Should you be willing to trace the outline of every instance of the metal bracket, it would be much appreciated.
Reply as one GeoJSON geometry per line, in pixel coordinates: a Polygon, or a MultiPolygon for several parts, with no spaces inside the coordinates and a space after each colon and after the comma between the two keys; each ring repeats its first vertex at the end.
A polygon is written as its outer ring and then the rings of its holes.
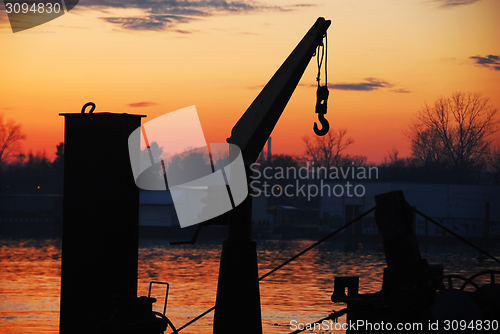
{"type": "Polygon", "coordinates": [[[152,297],[151,296],[152,284],[160,284],[167,285],[165,299],[164,307],[163,312],[164,317],[166,314],[167,303],[169,290],[169,283],[165,282],[156,281],[152,281],[149,283],[149,287],[148,298],[152,297]]]}

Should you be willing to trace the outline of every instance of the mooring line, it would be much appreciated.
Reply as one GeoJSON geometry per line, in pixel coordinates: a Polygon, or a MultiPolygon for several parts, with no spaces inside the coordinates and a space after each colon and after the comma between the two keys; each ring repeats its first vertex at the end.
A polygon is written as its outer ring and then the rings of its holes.
{"type": "MultiPolygon", "coordinates": [[[[341,227],[324,237],[289,259],[270,271],[259,278],[259,282],[283,267],[293,261],[307,252],[338,233],[356,222],[375,210],[376,206],[372,208],[356,218],[355,218],[341,227]]],[[[177,332],[179,332],[190,325],[206,315],[215,309],[217,305],[215,305],[177,329],[177,332]]]]}
{"type": "Polygon", "coordinates": [[[447,232],[454,236],[471,247],[477,250],[493,260],[500,264],[500,260],[495,257],[471,242],[465,239],[436,221],[418,210],[414,208],[412,208],[412,210],[426,219],[430,221],[447,232]]]}
{"type": "Polygon", "coordinates": [[[259,278],[259,281],[265,278],[281,268],[299,257],[310,250],[328,239],[352,224],[357,221],[361,219],[376,209],[374,207],[372,208],[343,226],[333,232],[332,232],[315,243],[305,249],[291,258],[272,270],[265,274],[259,278]]]}

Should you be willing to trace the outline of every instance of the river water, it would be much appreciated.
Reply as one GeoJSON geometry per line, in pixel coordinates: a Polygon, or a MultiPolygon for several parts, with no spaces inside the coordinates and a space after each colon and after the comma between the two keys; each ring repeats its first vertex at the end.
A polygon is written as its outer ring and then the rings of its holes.
{"type": "MultiPolygon", "coordinates": [[[[291,333],[290,320],[305,323],[320,319],[345,306],[333,304],[330,299],[335,276],[360,276],[360,293],[374,292],[381,289],[382,273],[386,263],[382,248],[375,244],[351,245],[335,242],[328,242],[318,246],[264,280],[260,283],[263,329],[265,333],[291,333]]],[[[0,239],[0,333],[58,333],[60,282],[61,241],[56,239],[18,240],[0,239]]],[[[168,300],[167,315],[177,328],[214,305],[215,301],[221,246],[219,242],[171,246],[165,240],[141,239],[139,251],[139,295],[147,295],[150,280],[170,282],[170,294],[168,300]]],[[[468,277],[477,272],[487,269],[498,269],[493,262],[476,260],[477,252],[462,247],[440,246],[421,247],[422,255],[431,263],[445,263],[445,273],[454,273],[468,277]]],[[[298,240],[294,241],[258,241],[259,277],[313,243],[316,240],[298,240]]],[[[213,312],[185,329],[181,333],[212,333],[213,312]]],[[[157,310],[162,310],[164,290],[159,286],[153,290],[153,296],[159,299],[156,305],[157,310]]],[[[243,314],[241,321],[244,327],[245,318],[243,314]]],[[[500,251],[496,249],[492,253],[499,255],[500,251]]]]}

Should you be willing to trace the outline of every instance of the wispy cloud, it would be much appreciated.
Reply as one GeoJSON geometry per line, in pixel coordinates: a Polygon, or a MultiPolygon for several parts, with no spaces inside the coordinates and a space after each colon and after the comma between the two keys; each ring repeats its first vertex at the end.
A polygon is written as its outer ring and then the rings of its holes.
{"type": "Polygon", "coordinates": [[[140,30],[159,30],[170,29],[182,33],[187,31],[175,29],[178,24],[190,22],[198,18],[219,15],[233,14],[265,10],[279,10],[282,8],[275,6],[270,6],[257,2],[249,0],[236,0],[232,1],[226,0],[158,0],[154,1],[134,0],[114,1],[116,0],[88,0],[79,2],[79,6],[85,6],[100,10],[101,12],[105,13],[114,8],[118,9],[133,8],[142,10],[145,14],[132,16],[102,17],[101,19],[110,23],[118,25],[125,29],[140,30]]]}
{"type": "Polygon", "coordinates": [[[411,91],[404,89],[393,89],[395,90],[391,90],[391,92],[400,93],[411,93],[411,91]]]}
{"type": "Polygon", "coordinates": [[[148,107],[158,105],[160,104],[153,102],[148,102],[144,101],[146,102],[141,102],[131,103],[126,106],[133,107],[148,107]]]}
{"type": "Polygon", "coordinates": [[[468,57],[473,60],[474,60],[476,64],[493,70],[500,71],[500,56],[494,55],[489,55],[485,57],[477,56],[468,57]]]}
{"type": "Polygon", "coordinates": [[[389,88],[394,86],[388,82],[374,78],[365,78],[365,82],[351,83],[345,83],[329,84],[328,87],[332,89],[342,90],[365,91],[371,91],[376,90],[382,88],[389,88]]]}
{"type": "Polygon", "coordinates": [[[301,3],[297,4],[292,4],[287,7],[290,7],[315,7],[319,5],[315,4],[306,4],[301,3]]]}
{"type": "Polygon", "coordinates": [[[441,6],[439,7],[453,7],[465,5],[469,5],[479,1],[481,0],[433,0],[441,6]]]}
{"type": "Polygon", "coordinates": [[[113,17],[101,18],[110,23],[119,24],[123,28],[127,29],[142,30],[162,30],[166,28],[171,28],[175,27],[179,23],[185,23],[192,20],[192,19],[180,16],[168,15],[150,15],[143,17],[113,17]]]}
{"type": "Polygon", "coordinates": [[[249,86],[246,88],[251,89],[253,90],[254,89],[260,89],[262,90],[265,85],[257,85],[253,86],[249,86]]]}

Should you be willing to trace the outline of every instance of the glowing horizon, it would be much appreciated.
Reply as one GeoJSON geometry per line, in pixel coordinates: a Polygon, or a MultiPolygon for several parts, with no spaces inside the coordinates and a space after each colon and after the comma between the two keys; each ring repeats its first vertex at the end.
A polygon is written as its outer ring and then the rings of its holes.
{"type": "MultiPolygon", "coordinates": [[[[366,156],[370,162],[379,162],[395,147],[403,157],[410,154],[409,143],[402,131],[407,128],[413,114],[426,103],[432,103],[438,96],[449,96],[456,91],[480,92],[490,98],[493,106],[500,108],[500,63],[495,57],[500,56],[500,3],[494,0],[466,1],[459,2],[443,0],[423,1],[333,1],[326,4],[303,0],[299,5],[280,0],[261,2],[233,1],[229,10],[217,2],[197,9],[185,7],[173,8],[185,14],[174,15],[165,2],[155,2],[151,8],[116,8],[110,1],[81,1],[71,12],[45,24],[13,35],[5,11],[0,11],[0,43],[6,46],[1,54],[0,113],[22,125],[27,138],[22,144],[24,153],[45,151],[51,161],[55,156],[56,145],[63,140],[64,120],[58,113],[79,112],[85,102],[92,101],[98,106],[95,110],[148,115],[142,122],[147,122],[166,113],[193,105],[197,108],[207,142],[224,142],[235,123],[319,16],[332,20],[328,33],[328,81],[331,88],[327,116],[332,128],[347,128],[347,134],[356,141],[345,153],[366,156]]],[[[312,59],[272,135],[274,154],[304,155],[305,149],[302,139],[305,135],[313,136],[315,93],[316,59],[312,59]]]]}

